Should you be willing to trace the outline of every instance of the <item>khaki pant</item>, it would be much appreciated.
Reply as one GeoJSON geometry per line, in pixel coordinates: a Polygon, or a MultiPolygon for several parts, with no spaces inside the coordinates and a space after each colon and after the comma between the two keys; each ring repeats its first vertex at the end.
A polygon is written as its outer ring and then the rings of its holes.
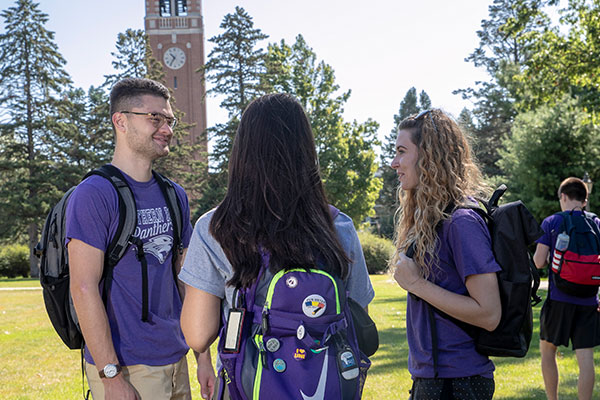
{"type": "MultiPolygon", "coordinates": [[[[124,377],[135,389],[141,400],[191,400],[191,393],[189,382],[188,367],[185,355],[181,360],[176,363],[162,366],[137,365],[123,366],[121,373],[124,377]]],[[[95,365],[86,363],[85,367],[87,379],[94,400],[105,400],[104,387],[95,365]]]]}
{"type": "Polygon", "coordinates": [[[224,393],[222,399],[218,399],[218,394],[220,389],[220,385],[222,381],[218,375],[217,376],[214,393],[212,399],[210,400],[231,400],[230,396],[227,385],[223,380],[223,384],[225,385],[224,393]]]}

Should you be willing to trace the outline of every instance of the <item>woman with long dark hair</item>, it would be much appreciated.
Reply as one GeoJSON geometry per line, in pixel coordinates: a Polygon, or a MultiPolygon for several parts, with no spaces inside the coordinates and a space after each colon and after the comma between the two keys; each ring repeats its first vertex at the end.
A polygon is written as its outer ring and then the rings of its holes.
{"type": "MultiPolygon", "coordinates": [[[[342,279],[350,296],[366,309],[374,294],[368,275],[361,247],[351,219],[342,213],[333,214],[327,202],[321,178],[312,130],[302,107],[291,95],[273,94],[264,96],[252,102],[244,112],[235,138],[229,163],[229,182],[226,196],[217,208],[204,215],[197,221],[182,271],[178,277],[187,285],[182,314],[182,328],[189,346],[200,353],[206,351],[217,336],[222,314],[226,316],[234,303],[233,297],[235,289],[247,289],[257,281],[267,253],[268,269],[273,275],[282,270],[318,268],[342,279]]],[[[199,371],[200,384],[209,381],[199,371]]],[[[209,393],[203,388],[203,395],[209,393]]]]}
{"type": "Polygon", "coordinates": [[[413,295],[408,297],[406,323],[409,352],[409,370],[413,379],[412,399],[461,399],[478,400],[491,399],[494,393],[493,362],[487,357],[476,352],[473,339],[455,323],[435,312],[434,316],[437,338],[432,334],[427,303],[459,320],[491,331],[498,325],[501,314],[499,291],[495,272],[500,270],[491,250],[491,239],[485,221],[473,210],[459,206],[478,206],[474,199],[485,191],[480,172],[472,159],[469,145],[458,125],[441,110],[433,109],[405,119],[399,125],[395,157],[391,165],[398,173],[400,206],[396,231],[396,253],[391,263],[397,283],[413,295]],[[437,340],[437,357],[432,350],[433,340],[437,340]]]}

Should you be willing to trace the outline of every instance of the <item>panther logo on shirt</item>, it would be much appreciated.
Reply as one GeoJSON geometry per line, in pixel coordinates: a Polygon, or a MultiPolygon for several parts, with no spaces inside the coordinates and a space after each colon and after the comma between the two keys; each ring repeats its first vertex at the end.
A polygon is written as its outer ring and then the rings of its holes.
{"type": "Polygon", "coordinates": [[[158,259],[161,264],[164,262],[172,248],[173,238],[167,235],[160,235],[149,239],[144,245],[144,252],[149,253],[153,255],[158,259]]]}

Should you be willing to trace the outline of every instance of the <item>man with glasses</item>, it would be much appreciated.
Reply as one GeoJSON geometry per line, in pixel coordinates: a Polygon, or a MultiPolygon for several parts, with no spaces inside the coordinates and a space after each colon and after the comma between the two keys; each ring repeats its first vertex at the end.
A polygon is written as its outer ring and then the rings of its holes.
{"type": "MultiPolygon", "coordinates": [[[[176,120],[169,102],[170,96],[168,89],[160,83],[148,79],[128,78],[115,84],[110,95],[110,114],[116,141],[112,163],[122,174],[133,193],[137,209],[136,243],[141,240],[147,268],[141,267],[132,245],[114,268],[112,282],[103,303],[101,286],[105,259],[104,255],[116,231],[119,220],[119,197],[112,184],[105,178],[95,175],[90,176],[77,186],[67,205],[66,236],[70,266],[72,297],[86,345],[85,350],[86,372],[93,399],[191,399],[186,355],[189,349],[181,332],[179,320],[181,311],[183,290],[174,279],[173,264],[177,272],[181,266],[191,235],[190,213],[187,196],[179,185],[173,184],[182,214],[181,247],[174,250],[174,229],[168,209],[168,205],[152,172],[153,161],[168,154],[176,120]],[[142,288],[143,282],[147,283],[147,292],[142,288]]],[[[200,356],[199,365],[211,361],[207,353],[200,356]]]]}

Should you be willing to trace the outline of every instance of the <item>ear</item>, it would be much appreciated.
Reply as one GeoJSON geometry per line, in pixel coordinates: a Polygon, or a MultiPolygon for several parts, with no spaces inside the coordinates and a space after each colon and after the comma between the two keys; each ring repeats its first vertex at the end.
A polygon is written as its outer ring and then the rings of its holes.
{"type": "Polygon", "coordinates": [[[124,132],[126,129],[126,119],[125,115],[119,112],[115,112],[111,117],[113,125],[115,126],[116,131],[120,131],[124,132]]]}

